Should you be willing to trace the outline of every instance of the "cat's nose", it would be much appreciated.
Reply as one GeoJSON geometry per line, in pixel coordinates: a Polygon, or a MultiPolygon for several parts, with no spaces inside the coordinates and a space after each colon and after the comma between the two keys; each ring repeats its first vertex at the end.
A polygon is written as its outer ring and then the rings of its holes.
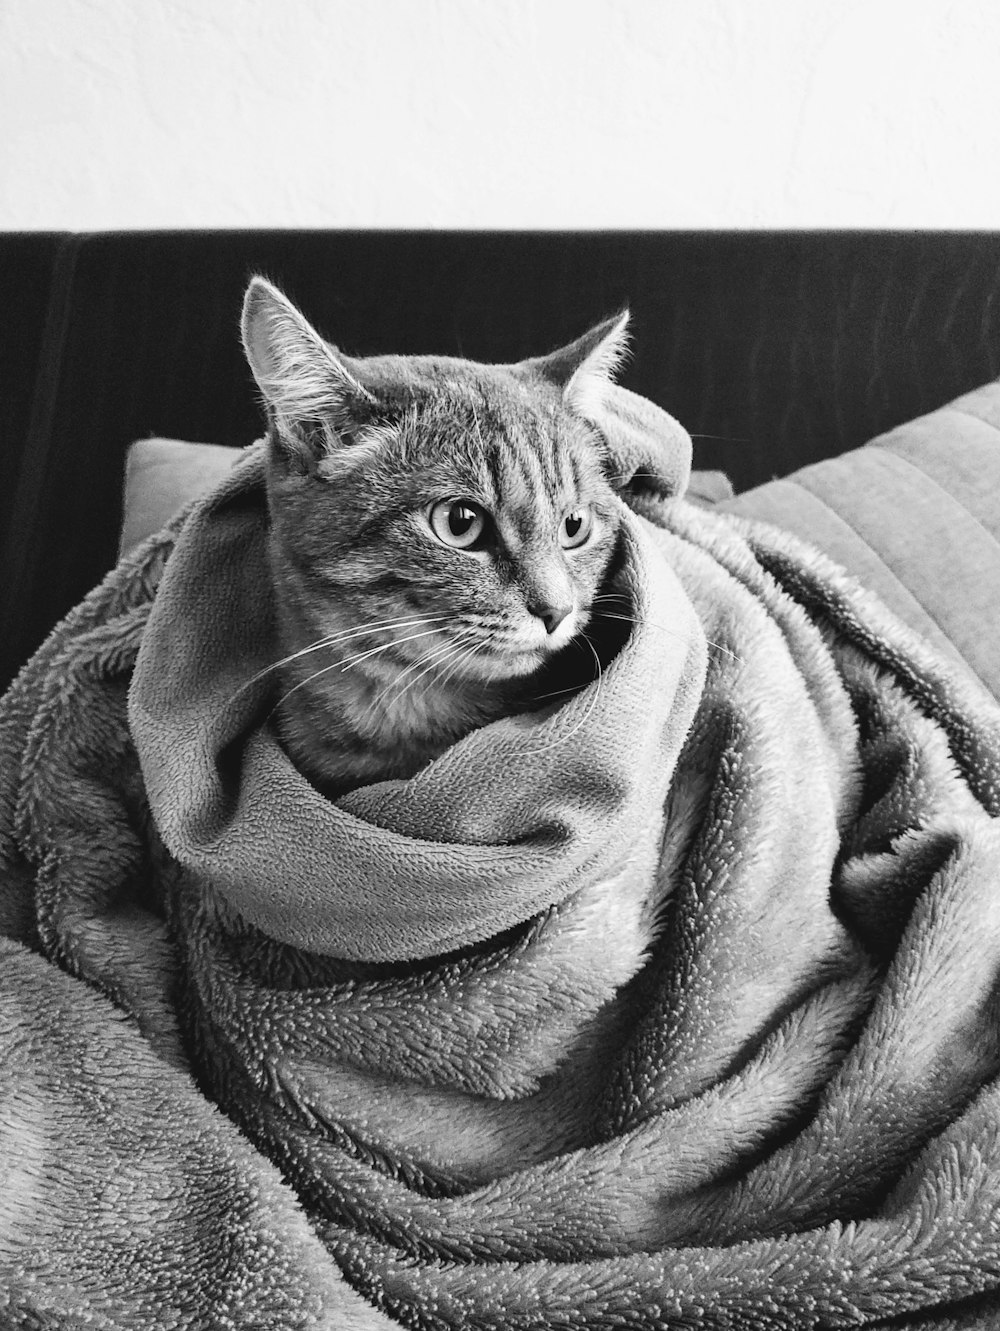
{"type": "Polygon", "coordinates": [[[573,601],[561,601],[556,603],[547,603],[537,604],[530,607],[532,613],[542,620],[548,634],[551,636],[573,610],[573,601]]]}

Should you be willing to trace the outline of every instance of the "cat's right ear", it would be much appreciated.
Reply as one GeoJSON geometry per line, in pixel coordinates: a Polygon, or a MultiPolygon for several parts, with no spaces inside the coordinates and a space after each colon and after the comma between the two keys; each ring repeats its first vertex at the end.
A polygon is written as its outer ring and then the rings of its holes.
{"type": "Polygon", "coordinates": [[[339,356],[289,300],[265,278],[254,276],[245,294],[241,324],[244,351],[267,408],[272,444],[280,457],[294,468],[312,473],[319,463],[350,443],[371,417],[375,401],[339,356]]]}
{"type": "Polygon", "coordinates": [[[606,444],[605,466],[613,486],[625,495],[650,492],[661,499],[682,494],[689,480],[692,448],[690,436],[676,420],[652,402],[614,383],[614,376],[627,350],[628,310],[622,311],[566,346],[546,356],[521,362],[514,370],[539,376],[561,389],[564,406],[592,425],[606,444]]]}

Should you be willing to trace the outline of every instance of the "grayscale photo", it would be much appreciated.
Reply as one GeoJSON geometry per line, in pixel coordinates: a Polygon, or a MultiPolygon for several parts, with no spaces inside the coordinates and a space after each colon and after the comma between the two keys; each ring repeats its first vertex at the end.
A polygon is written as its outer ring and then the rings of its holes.
{"type": "Polygon", "coordinates": [[[1000,12],[989,0],[369,0],[0,0],[0,1331],[986,1331],[1000,1326],[1000,12]]]}

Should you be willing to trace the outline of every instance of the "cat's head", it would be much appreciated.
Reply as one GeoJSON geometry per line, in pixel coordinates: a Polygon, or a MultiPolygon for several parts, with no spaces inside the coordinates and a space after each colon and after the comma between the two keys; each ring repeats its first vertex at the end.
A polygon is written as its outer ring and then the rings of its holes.
{"type": "Polygon", "coordinates": [[[446,357],[348,357],[323,340],[296,308],[268,282],[255,277],[247,291],[243,316],[243,344],[266,407],[269,426],[269,488],[273,560],[282,595],[297,606],[304,637],[358,629],[395,643],[388,656],[432,671],[436,659],[454,680],[494,681],[529,676],[585,629],[615,546],[621,513],[603,437],[588,419],[625,352],[627,312],[610,319],[553,355],[508,366],[490,366],[446,357]]]}

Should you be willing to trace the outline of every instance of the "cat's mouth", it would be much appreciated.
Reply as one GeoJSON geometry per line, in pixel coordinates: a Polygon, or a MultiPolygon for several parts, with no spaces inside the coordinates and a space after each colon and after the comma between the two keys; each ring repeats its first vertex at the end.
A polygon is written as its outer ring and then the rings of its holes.
{"type": "Polygon", "coordinates": [[[490,641],[483,643],[465,664],[466,673],[491,683],[500,681],[526,678],[541,671],[573,642],[573,635],[561,635],[553,634],[542,640],[490,641]]]}

